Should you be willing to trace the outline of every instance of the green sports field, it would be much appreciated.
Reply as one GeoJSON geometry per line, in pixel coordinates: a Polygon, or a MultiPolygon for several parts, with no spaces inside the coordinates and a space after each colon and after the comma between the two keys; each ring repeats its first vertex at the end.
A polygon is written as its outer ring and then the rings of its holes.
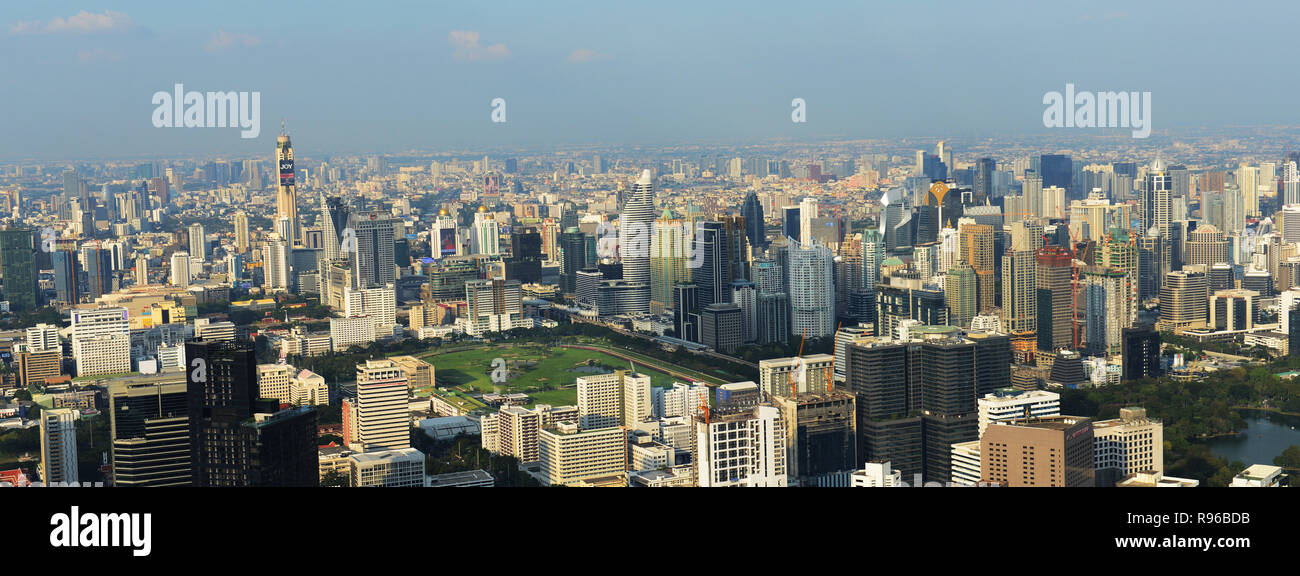
{"type": "MultiPolygon", "coordinates": [[[[628,362],[598,351],[549,347],[539,344],[498,345],[441,354],[434,353],[418,357],[435,366],[436,386],[454,389],[466,393],[526,393],[533,399],[531,404],[571,405],[576,403],[576,378],[630,368],[628,362]],[[508,375],[504,386],[492,382],[493,361],[496,357],[505,360],[508,375]]],[[[637,372],[649,375],[653,386],[666,387],[672,384],[673,378],[652,365],[636,363],[637,372]]]]}

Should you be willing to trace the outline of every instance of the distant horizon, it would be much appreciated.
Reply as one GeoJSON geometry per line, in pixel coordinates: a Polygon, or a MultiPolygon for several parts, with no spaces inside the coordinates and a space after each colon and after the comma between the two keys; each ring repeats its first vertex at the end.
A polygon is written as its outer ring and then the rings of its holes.
{"type": "MultiPolygon", "coordinates": [[[[893,137],[853,137],[836,135],[755,139],[706,139],[636,143],[581,142],[526,146],[487,146],[475,147],[435,146],[388,150],[322,150],[288,128],[298,158],[438,156],[461,157],[487,155],[496,159],[562,153],[614,151],[627,154],[626,149],[638,148],[641,154],[666,154],[671,148],[700,148],[702,154],[716,148],[718,152],[740,148],[771,148],[813,146],[849,146],[858,143],[877,143],[878,147],[893,149],[895,153],[919,149],[943,140],[957,147],[959,156],[967,155],[969,149],[965,145],[977,140],[983,145],[1028,147],[1042,144],[1038,153],[1045,154],[1072,148],[1102,149],[1126,147],[1148,150],[1150,154],[1164,153],[1168,160],[1181,161],[1177,152],[1165,152],[1177,139],[1190,137],[1205,132],[1224,132],[1223,136],[1238,139],[1261,138],[1258,134],[1247,133],[1274,129],[1280,134],[1265,146],[1244,152],[1243,156],[1261,157],[1273,152],[1282,157],[1290,144],[1294,151],[1300,152],[1300,125],[1226,125],[1173,128],[1154,131],[1150,138],[1132,139],[1097,130],[1065,132],[1048,130],[978,135],[916,135],[893,137]]],[[[262,145],[265,151],[199,152],[170,155],[145,153],[128,155],[49,158],[18,158],[0,159],[0,166],[70,164],[94,162],[117,163],[156,161],[193,161],[209,159],[237,160],[273,157],[277,130],[250,141],[262,145]]]]}

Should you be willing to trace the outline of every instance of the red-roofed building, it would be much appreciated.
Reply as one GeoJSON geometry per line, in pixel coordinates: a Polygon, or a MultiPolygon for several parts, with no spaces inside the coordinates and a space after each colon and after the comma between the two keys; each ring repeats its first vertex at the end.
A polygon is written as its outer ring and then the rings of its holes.
{"type": "Polygon", "coordinates": [[[0,471],[0,485],[4,486],[23,487],[30,486],[31,483],[21,469],[13,469],[0,471]]]}

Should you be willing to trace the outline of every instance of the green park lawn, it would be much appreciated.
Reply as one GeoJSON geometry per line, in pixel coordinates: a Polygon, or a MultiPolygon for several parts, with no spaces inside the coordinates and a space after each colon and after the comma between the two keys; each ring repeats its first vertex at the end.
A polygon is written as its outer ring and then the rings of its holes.
{"type": "MultiPolygon", "coordinates": [[[[576,403],[576,378],[630,368],[628,362],[616,358],[602,352],[551,347],[538,344],[500,345],[440,354],[436,353],[420,356],[424,360],[435,366],[436,385],[469,393],[526,393],[532,398],[532,404],[570,405],[576,403]],[[492,361],[500,357],[506,362],[508,377],[504,387],[491,381],[492,361]]],[[[637,371],[649,375],[653,386],[670,387],[674,379],[653,365],[636,363],[637,371]]]]}

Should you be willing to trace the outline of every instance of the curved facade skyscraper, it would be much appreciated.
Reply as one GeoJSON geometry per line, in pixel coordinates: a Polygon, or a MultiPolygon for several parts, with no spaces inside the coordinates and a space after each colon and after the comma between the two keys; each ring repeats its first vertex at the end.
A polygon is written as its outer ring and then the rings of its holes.
{"type": "Polygon", "coordinates": [[[623,280],[630,282],[643,282],[648,286],[651,280],[650,265],[650,245],[655,217],[654,208],[654,192],[651,171],[647,169],[643,171],[639,179],[632,185],[626,201],[622,207],[619,218],[619,253],[623,266],[623,280]]]}
{"type": "Polygon", "coordinates": [[[791,309],[791,336],[818,338],[833,336],[835,328],[835,300],[833,282],[833,252],[823,244],[814,242],[804,246],[793,244],[788,247],[789,273],[789,298],[791,309]]]}

